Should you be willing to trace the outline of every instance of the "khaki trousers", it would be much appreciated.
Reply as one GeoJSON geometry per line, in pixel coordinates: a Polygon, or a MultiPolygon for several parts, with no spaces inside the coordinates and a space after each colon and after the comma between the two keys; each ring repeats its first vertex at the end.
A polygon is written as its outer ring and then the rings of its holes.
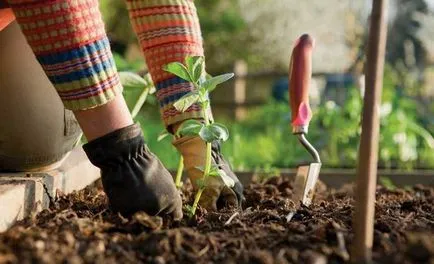
{"type": "Polygon", "coordinates": [[[81,135],[81,131],[71,111],[65,110],[61,101],[54,88],[45,74],[27,43],[17,23],[13,22],[0,32],[0,171],[22,171],[52,169],[68,154],[77,143],[81,135]]]}

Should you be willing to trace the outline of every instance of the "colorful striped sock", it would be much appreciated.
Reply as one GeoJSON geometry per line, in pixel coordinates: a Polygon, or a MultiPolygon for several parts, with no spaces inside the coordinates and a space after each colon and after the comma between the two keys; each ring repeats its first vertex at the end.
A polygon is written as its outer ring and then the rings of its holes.
{"type": "Polygon", "coordinates": [[[199,105],[195,104],[190,107],[186,112],[180,113],[173,107],[173,103],[186,94],[195,89],[192,84],[162,70],[163,65],[176,61],[184,62],[186,56],[190,55],[203,56],[203,49],[201,32],[194,2],[190,0],[127,0],[127,6],[132,24],[145,56],[149,71],[156,86],[157,90],[157,97],[160,104],[160,109],[162,118],[166,126],[172,125],[183,120],[194,118],[203,118],[203,114],[199,105]]]}
{"type": "Polygon", "coordinates": [[[121,86],[104,27],[97,0],[8,0],[27,40],[50,80],[56,89],[66,108],[72,110],[82,110],[92,108],[106,103],[114,98],[116,94],[120,92],[121,86]]]}

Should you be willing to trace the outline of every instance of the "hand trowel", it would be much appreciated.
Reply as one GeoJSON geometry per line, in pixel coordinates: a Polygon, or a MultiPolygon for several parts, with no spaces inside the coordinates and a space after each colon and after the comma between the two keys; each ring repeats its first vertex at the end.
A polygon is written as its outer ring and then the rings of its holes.
{"type": "Polygon", "coordinates": [[[314,41],[309,35],[305,34],[300,37],[296,41],[292,52],[289,70],[289,99],[292,116],[291,117],[292,132],[307,151],[311,154],[313,161],[307,165],[302,165],[298,166],[294,183],[294,192],[293,199],[297,204],[301,203],[306,206],[310,205],[312,201],[321,166],[321,161],[318,152],[309,142],[306,137],[310,120],[312,115],[309,103],[309,96],[308,94],[312,71],[312,52],[314,45],[314,41]]]}

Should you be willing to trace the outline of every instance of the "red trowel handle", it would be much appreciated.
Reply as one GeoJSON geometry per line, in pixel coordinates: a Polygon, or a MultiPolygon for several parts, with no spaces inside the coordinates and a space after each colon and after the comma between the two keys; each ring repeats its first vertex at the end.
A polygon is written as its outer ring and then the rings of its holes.
{"type": "Polygon", "coordinates": [[[309,122],[311,118],[311,110],[309,104],[309,98],[308,93],[312,70],[312,52],[314,44],[314,39],[307,34],[305,34],[298,38],[292,52],[289,68],[289,98],[292,115],[292,121],[293,133],[296,134],[307,133],[309,122]]]}

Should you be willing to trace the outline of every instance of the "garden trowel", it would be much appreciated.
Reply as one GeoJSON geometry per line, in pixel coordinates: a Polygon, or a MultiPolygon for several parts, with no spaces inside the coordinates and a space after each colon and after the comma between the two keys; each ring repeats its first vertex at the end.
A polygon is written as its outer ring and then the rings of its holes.
{"type": "Polygon", "coordinates": [[[309,206],[313,198],[316,182],[317,182],[321,166],[321,161],[318,153],[305,137],[308,132],[308,128],[311,117],[311,110],[309,104],[309,99],[308,92],[311,79],[312,65],[312,53],[314,41],[309,35],[305,34],[298,38],[292,52],[289,71],[289,99],[292,116],[292,132],[306,149],[312,156],[314,161],[307,165],[302,165],[298,166],[294,184],[294,194],[293,199],[297,204],[301,201],[304,206],[309,206]]]}

